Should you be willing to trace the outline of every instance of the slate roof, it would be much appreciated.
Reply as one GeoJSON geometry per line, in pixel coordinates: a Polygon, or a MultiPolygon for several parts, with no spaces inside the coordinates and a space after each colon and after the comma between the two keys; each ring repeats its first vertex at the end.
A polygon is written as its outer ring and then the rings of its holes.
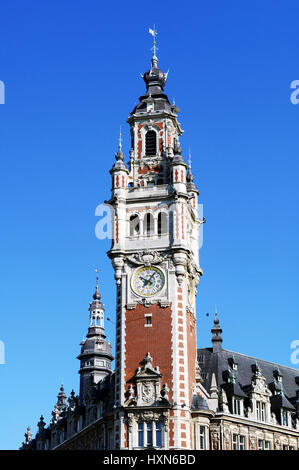
{"type": "Polygon", "coordinates": [[[296,393],[299,389],[299,385],[297,385],[296,380],[299,376],[299,370],[291,368],[286,366],[280,365],[242,354],[223,349],[216,353],[213,352],[213,348],[199,348],[197,351],[197,356],[203,379],[203,385],[208,392],[211,386],[212,374],[215,373],[218,388],[225,383],[223,373],[229,369],[233,357],[238,369],[233,371],[235,376],[236,382],[242,387],[250,385],[253,372],[252,367],[257,363],[261,370],[262,374],[266,379],[267,385],[272,384],[276,381],[273,372],[279,370],[282,377],[283,390],[286,397],[293,403],[296,398],[296,393]]]}

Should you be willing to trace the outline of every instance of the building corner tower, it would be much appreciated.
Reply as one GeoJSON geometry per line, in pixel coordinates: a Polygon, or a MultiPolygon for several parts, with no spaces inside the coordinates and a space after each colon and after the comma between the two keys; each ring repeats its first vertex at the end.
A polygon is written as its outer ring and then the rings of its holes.
{"type": "Polygon", "coordinates": [[[192,419],[191,412],[192,396],[200,393],[196,355],[196,313],[195,300],[197,285],[202,274],[199,264],[199,229],[202,222],[198,215],[198,190],[194,183],[190,165],[189,169],[182,155],[179,139],[183,132],[177,118],[179,111],[177,106],[170,103],[164,91],[167,75],[160,70],[154,48],[150,69],[143,76],[147,91],[139,98],[139,103],[130,114],[128,121],[131,133],[130,159],[126,167],[121,140],[112,171],[112,196],[109,202],[112,207],[112,223],[113,237],[112,246],[108,254],[114,267],[117,293],[114,434],[115,448],[122,449],[149,448],[192,449],[192,419]]]}

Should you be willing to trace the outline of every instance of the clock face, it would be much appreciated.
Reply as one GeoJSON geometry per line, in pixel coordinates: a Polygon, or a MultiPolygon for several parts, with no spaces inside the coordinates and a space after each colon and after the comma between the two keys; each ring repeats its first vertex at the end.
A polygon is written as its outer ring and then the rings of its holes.
{"type": "Polygon", "coordinates": [[[133,276],[132,281],[132,288],[136,294],[145,297],[149,297],[154,295],[161,291],[165,283],[165,277],[163,273],[160,269],[150,266],[152,267],[143,267],[137,270],[133,276]]]}

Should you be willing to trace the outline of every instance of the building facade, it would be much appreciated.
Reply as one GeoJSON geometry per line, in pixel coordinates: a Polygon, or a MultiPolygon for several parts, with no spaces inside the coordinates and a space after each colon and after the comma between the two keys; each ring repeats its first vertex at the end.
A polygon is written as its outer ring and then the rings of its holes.
{"type": "Polygon", "coordinates": [[[104,328],[104,310],[97,281],[95,294],[89,308],[90,316],[87,337],[81,344],[80,361],[80,390],[78,396],[72,391],[68,401],[62,386],[52,416],[51,423],[47,426],[41,416],[35,438],[28,427],[22,449],[182,449],[299,449],[299,371],[227,351],[222,348],[222,331],[216,314],[212,331],[212,348],[198,349],[196,341],[196,301],[197,287],[203,272],[199,264],[199,238],[201,226],[205,221],[199,214],[199,194],[190,166],[183,157],[179,139],[183,132],[178,119],[179,108],[170,102],[164,91],[167,75],[158,68],[158,60],[154,51],[150,68],[143,76],[146,90],[128,118],[131,135],[130,159],[126,165],[120,141],[115,163],[111,169],[112,193],[109,201],[112,217],[112,246],[108,253],[114,269],[117,302],[116,327],[115,370],[110,367],[113,359],[104,328]]]}

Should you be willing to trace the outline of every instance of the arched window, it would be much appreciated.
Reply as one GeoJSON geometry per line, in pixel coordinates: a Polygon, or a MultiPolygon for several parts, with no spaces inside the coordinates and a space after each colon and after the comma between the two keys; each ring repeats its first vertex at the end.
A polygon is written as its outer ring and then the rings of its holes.
{"type": "Polygon", "coordinates": [[[168,220],[167,216],[164,212],[160,212],[158,215],[158,234],[159,236],[163,234],[168,232],[168,220]]]}
{"type": "Polygon", "coordinates": [[[146,213],[144,217],[144,234],[147,236],[149,236],[153,234],[154,232],[154,222],[153,215],[149,213],[146,213]]]}
{"type": "Polygon", "coordinates": [[[139,235],[139,219],[138,215],[135,214],[130,217],[130,236],[135,236],[139,235]]]}
{"type": "Polygon", "coordinates": [[[150,130],[146,133],[145,140],[145,154],[148,155],[156,155],[156,144],[157,136],[155,131],[154,130],[150,130]]]}

